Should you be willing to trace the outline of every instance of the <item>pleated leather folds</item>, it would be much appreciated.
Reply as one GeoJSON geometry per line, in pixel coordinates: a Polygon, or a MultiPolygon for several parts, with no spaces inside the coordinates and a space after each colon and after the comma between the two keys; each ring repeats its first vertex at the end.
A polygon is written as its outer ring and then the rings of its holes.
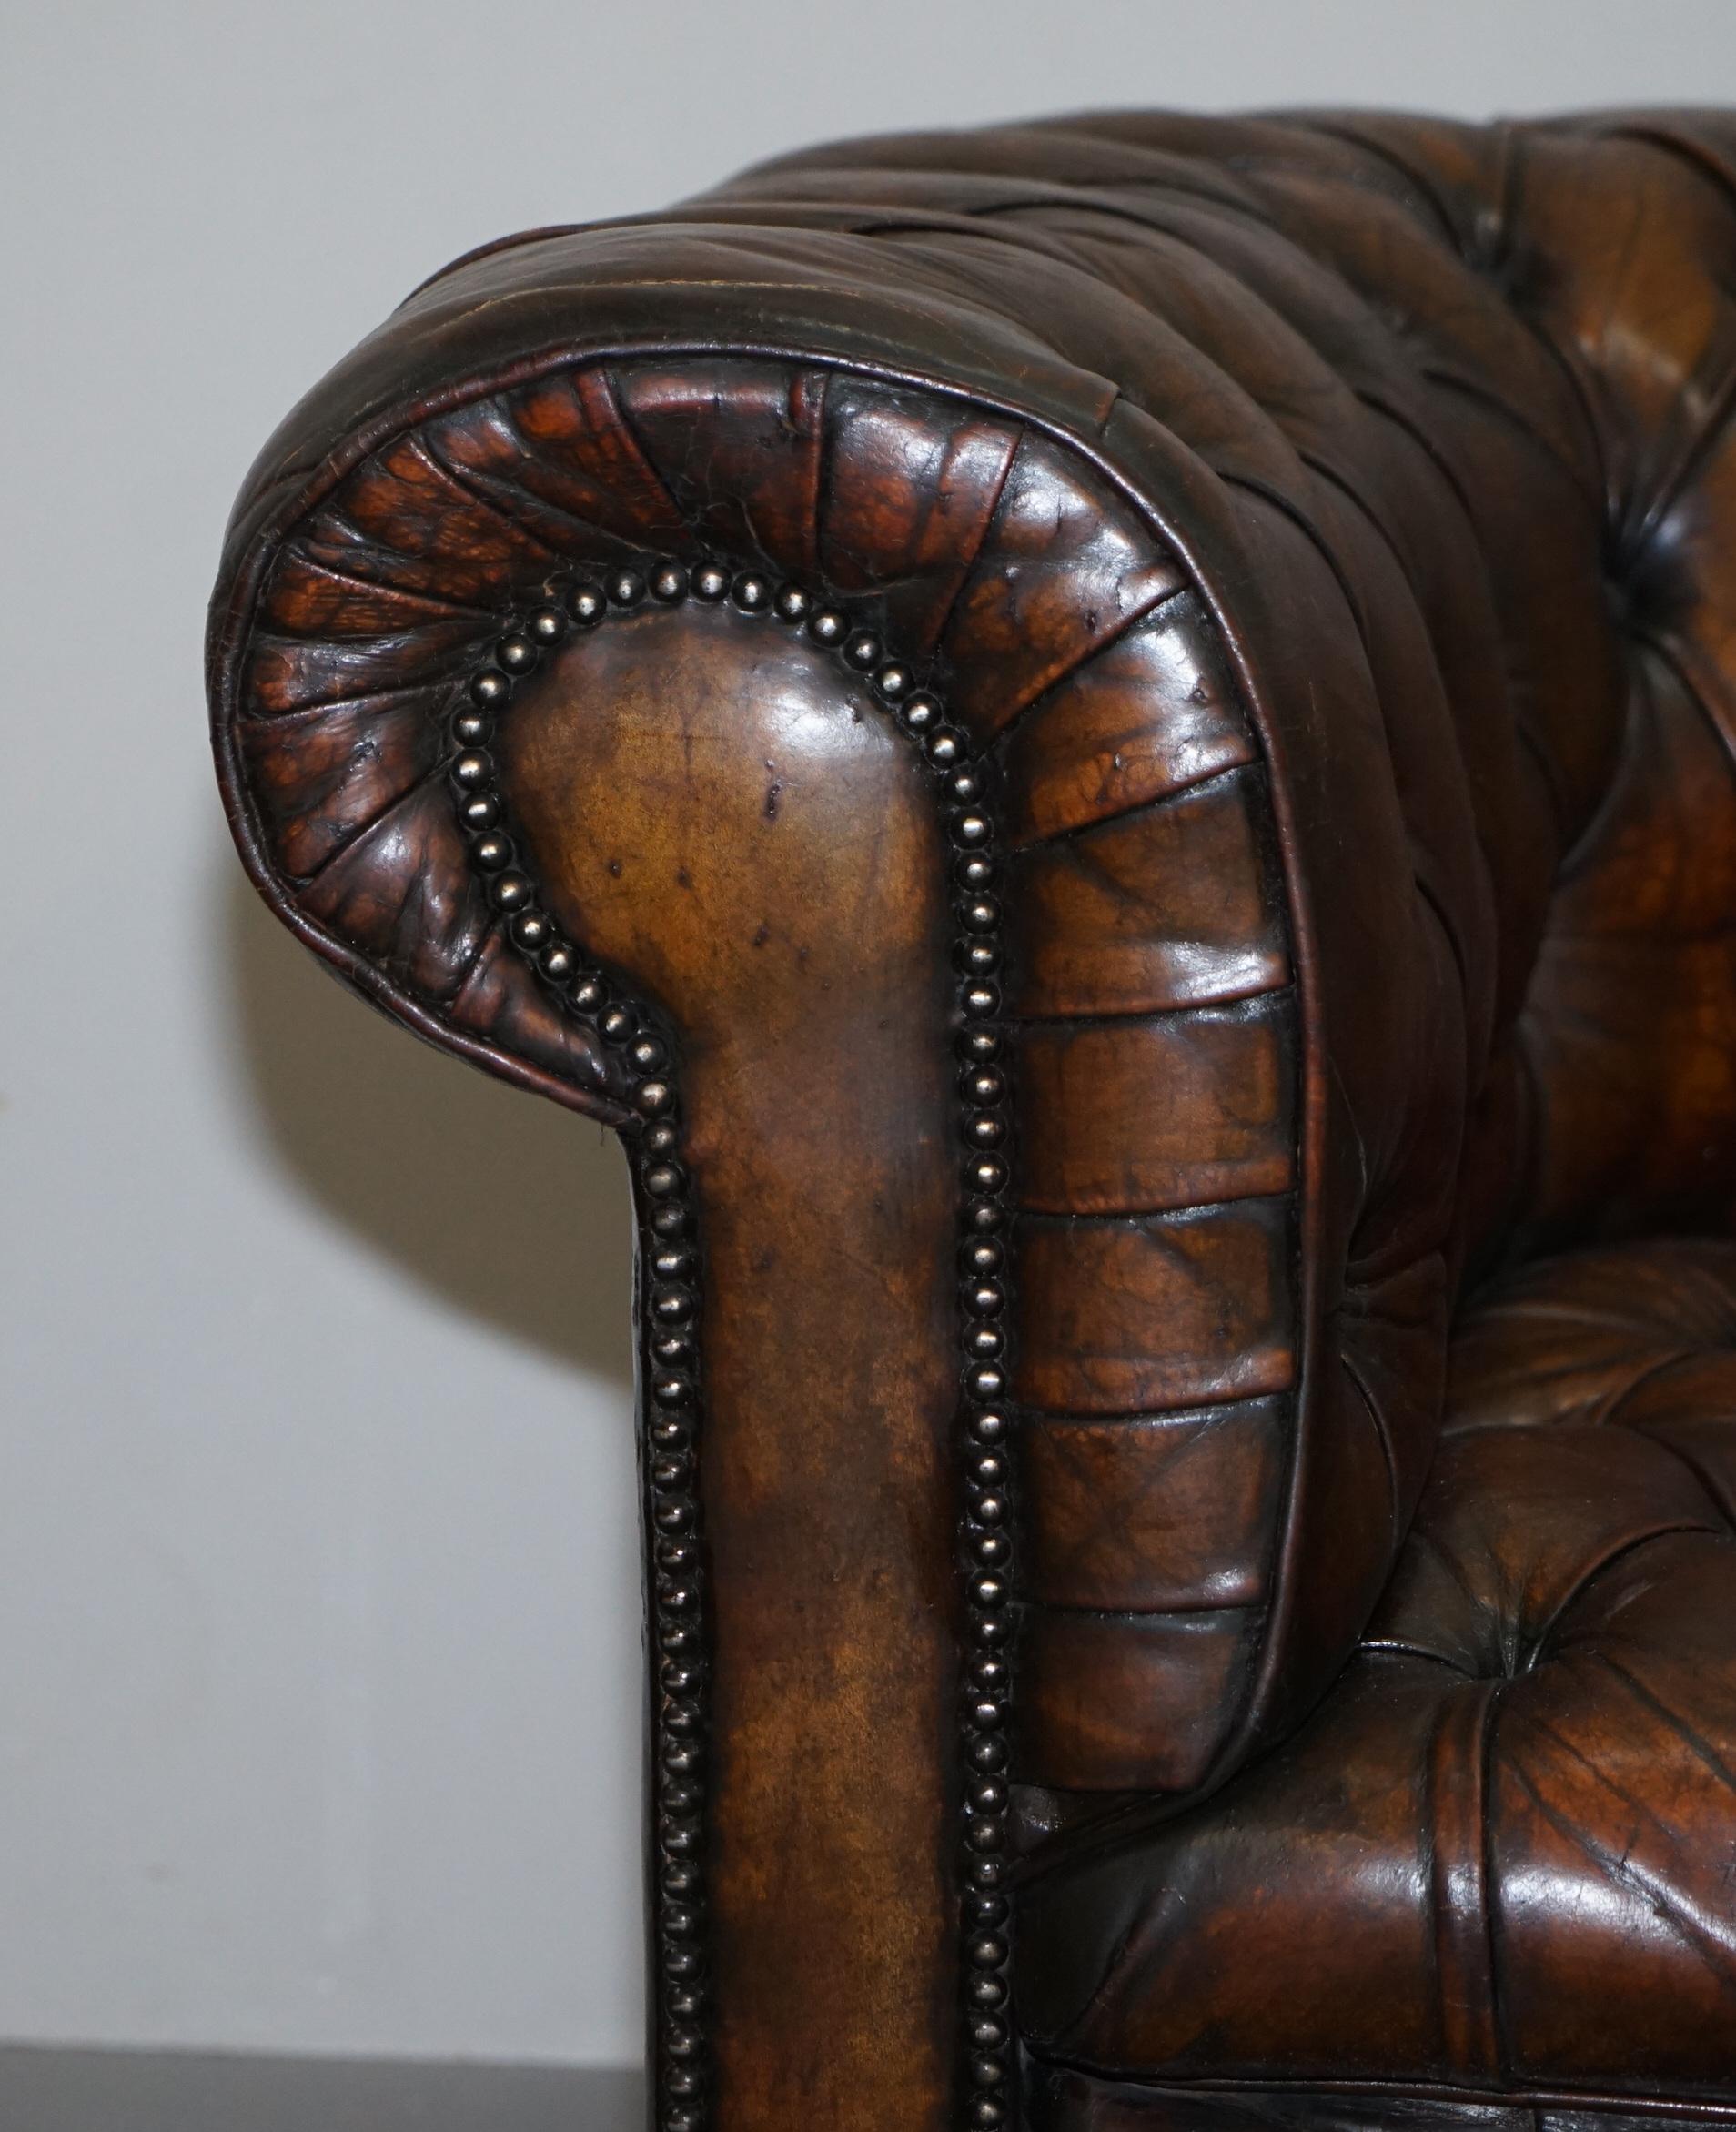
{"type": "Polygon", "coordinates": [[[620,1122],[611,1058],[549,1010],[467,874],[439,788],[439,713],[504,609],[552,571],[667,550],[756,562],[849,595],[991,747],[1006,838],[1018,1207],[1013,1269],[1030,1540],[1017,1773],[1043,1792],[1211,1786],[1314,1703],[1368,1621],[1418,1498],[1438,1427],[1448,1319],[1466,1269],[1564,1238],[1729,1224],[1736,1174],[1736,941],[1722,855],[1736,847],[1736,653],[1725,581],[1732,524],[1736,132],[1721,117],[1643,115],[1491,129],[1362,116],[1239,120],[1139,115],[855,143],[779,161],[662,217],[542,235],[482,253],[426,286],[312,394],[266,449],[237,507],[210,639],[218,750],[239,836],[266,893],[349,980],[429,1036],[575,1107],[620,1122]]]}

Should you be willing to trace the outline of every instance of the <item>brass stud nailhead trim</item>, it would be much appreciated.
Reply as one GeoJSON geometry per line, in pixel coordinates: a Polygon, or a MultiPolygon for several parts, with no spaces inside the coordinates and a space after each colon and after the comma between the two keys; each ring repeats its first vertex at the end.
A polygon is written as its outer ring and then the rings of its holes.
{"type": "Polygon", "coordinates": [[[668,1036],[649,1007],[621,994],[547,914],[509,823],[490,745],[496,720],[548,650],[611,617],[694,600],[803,632],[869,690],[933,770],[953,854],[961,1165],[959,1439],[965,1505],[959,1546],[967,1624],[961,1701],[965,1779],[960,1808],[964,2068],[959,2120],[973,2132],[994,2132],[1013,2121],[1015,2060],[1008,2011],[1007,1781],[1012,1608],[1006,1252],[1009,1117],[999,980],[1002,953],[995,823],[984,801],[985,771],[935,696],[843,602],[715,561],[651,557],[591,579],[552,577],[525,611],[512,613],[448,717],[448,773],[469,856],[514,947],[569,1013],[624,1055],[641,1129],[632,1137],[642,1262],[653,1274],[641,1330],[647,1352],[646,1507],[653,1574],[653,1953],[657,1976],[656,2121],[661,2132],[704,2132],[709,2120],[704,1843],[709,1651],[698,1470],[702,1430],[697,1339],[699,1222],[691,1177],[681,1162],[680,1106],[668,1036]]]}

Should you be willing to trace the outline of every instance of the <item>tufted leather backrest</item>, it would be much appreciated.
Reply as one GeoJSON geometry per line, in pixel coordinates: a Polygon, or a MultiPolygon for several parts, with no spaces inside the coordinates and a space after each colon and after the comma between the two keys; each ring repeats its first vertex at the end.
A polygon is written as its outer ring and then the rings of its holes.
{"type": "Polygon", "coordinates": [[[369,692],[442,691],[520,577],[588,523],[615,542],[688,541],[772,561],[841,497],[857,512],[856,544],[827,536],[840,589],[911,613],[964,723],[997,753],[1014,848],[1008,1002],[1018,1017],[1019,1391],[1026,1402],[1024,1776],[1060,1791],[1209,1784],[1319,1693],[1374,1606],[1434,1450],[1447,1321],[1469,1271],[1554,1241],[1672,1228],[1728,1228],[1736,1197],[1736,603],[1730,586],[1736,126],[1675,114],[1501,128],[1321,115],[1245,121],[1142,115],[849,144],[772,164],[663,218],[519,240],[437,278],[326,382],[268,447],[239,506],[213,633],[215,696],[243,833],[285,914],[425,1033],[581,1106],[621,1116],[610,1060],[502,962],[477,979],[455,859],[401,828],[380,840],[395,886],[352,855],[301,883],[330,814],[427,767],[361,736],[369,692]],[[905,527],[873,506],[893,469],[928,501],[905,527]],[[802,438],[825,433],[828,473],[797,507],[802,438]],[[1043,662],[1071,628],[1090,652],[1043,662]],[[947,608],[921,606],[956,564],[947,608]]]}
{"type": "Polygon", "coordinates": [[[1118,385],[1232,480],[1265,491],[1303,523],[1342,581],[1382,698],[1419,894],[1435,909],[1456,961],[1474,1111],[1461,1183],[1460,1248],[1478,1252],[1673,1225],[1728,1227],[1736,1181],[1736,1010],[1729,932],[1736,904],[1736,611],[1729,558],[1736,501],[1731,408],[1736,390],[1736,125],[1728,115],[1662,112],[1489,127],[1358,113],[1236,121],[1137,114],[844,145],[755,172],[722,197],[851,198],[868,184],[902,218],[882,239],[970,261],[974,274],[1001,281],[983,231],[1057,252],[1179,338],[1208,368],[1179,393],[1176,349],[1158,342],[1137,368],[1111,365],[1118,385]],[[1475,847],[1443,819],[1453,800],[1469,805],[1475,847]],[[1247,463],[1260,431],[1291,463],[1247,463]]]}

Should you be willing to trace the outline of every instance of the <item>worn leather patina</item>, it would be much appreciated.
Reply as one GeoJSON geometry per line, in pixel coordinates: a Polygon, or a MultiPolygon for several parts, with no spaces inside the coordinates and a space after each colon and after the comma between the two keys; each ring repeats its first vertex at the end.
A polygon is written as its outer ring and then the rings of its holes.
{"type": "Polygon", "coordinates": [[[667,2132],[1327,2129],[1736,2121],[1736,120],[1658,111],[1488,127],[1356,113],[1236,119],[1136,114],[855,142],[780,160],[665,214],[509,239],[428,282],[288,417],[243,489],[212,613],[210,678],[219,769],[242,854],[273,907],[355,987],[429,1039],[623,1132],[639,1179],[652,1689],[656,2107],[667,2132]]]}

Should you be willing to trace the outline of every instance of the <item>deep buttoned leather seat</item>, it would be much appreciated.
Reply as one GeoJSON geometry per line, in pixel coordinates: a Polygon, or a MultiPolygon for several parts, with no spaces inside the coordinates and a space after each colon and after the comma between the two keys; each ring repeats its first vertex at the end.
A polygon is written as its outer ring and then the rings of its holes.
{"type": "Polygon", "coordinates": [[[1386,2083],[1404,2087],[1716,2097],[1730,2076],[1736,2012],[1736,1245],[1660,1241],[1548,1259],[1500,1282],[1469,1313],[1454,1342],[1447,1420],[1430,1479],[1390,1585],[1343,1675],[1297,1736],[1196,1810],[1124,1832],[1078,1866],[1059,1865],[1025,1905],[1021,2005],[1045,2058],[1166,2082],[1386,2083]]]}

